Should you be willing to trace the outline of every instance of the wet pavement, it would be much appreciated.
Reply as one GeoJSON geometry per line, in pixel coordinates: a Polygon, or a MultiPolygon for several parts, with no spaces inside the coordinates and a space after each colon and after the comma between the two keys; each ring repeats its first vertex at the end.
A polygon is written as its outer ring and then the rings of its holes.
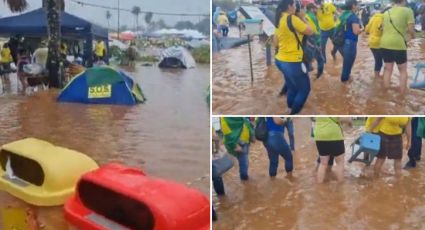
{"type": "MultiPolygon", "coordinates": [[[[207,86],[209,85],[209,66],[200,66],[194,69],[184,70],[160,70],[156,66],[148,67],[137,67],[137,72],[131,74],[141,86],[147,98],[147,103],[132,107],[99,105],[61,104],[54,102],[58,92],[53,90],[49,91],[38,92],[30,96],[23,96],[17,93],[16,76],[12,76],[12,83],[6,91],[0,91],[0,145],[26,137],[36,137],[89,155],[100,165],[113,161],[140,168],[150,175],[177,181],[188,185],[201,191],[209,198],[210,191],[209,169],[210,165],[209,154],[209,109],[205,99],[207,86]]],[[[39,220],[45,225],[45,229],[56,230],[69,229],[63,217],[63,211],[61,206],[52,208],[38,208],[39,220]]],[[[30,206],[4,192],[0,192],[0,210],[8,206],[25,208],[30,206]]]]}
{"type": "MultiPolygon", "coordinates": [[[[226,195],[218,198],[213,191],[213,203],[217,211],[218,221],[213,223],[213,229],[221,230],[234,229],[238,230],[263,229],[370,229],[423,229],[425,218],[425,166],[424,162],[418,162],[418,168],[407,171],[403,170],[402,177],[397,179],[393,176],[392,161],[387,161],[383,167],[384,173],[379,179],[360,175],[364,169],[364,164],[356,162],[351,164],[347,162],[351,150],[349,146],[362,130],[362,127],[349,128],[344,126],[346,151],[345,180],[342,184],[338,184],[333,174],[324,184],[317,184],[315,180],[317,150],[314,142],[310,135],[311,125],[309,118],[294,118],[296,150],[294,157],[294,179],[289,179],[285,177],[283,158],[280,157],[278,176],[274,179],[270,179],[268,175],[268,159],[266,151],[261,142],[257,142],[251,146],[249,172],[250,180],[244,184],[239,180],[238,167],[237,163],[223,178],[225,187],[226,195]]],[[[404,149],[403,164],[408,159],[404,149]]]]}
{"type": "MultiPolygon", "coordinates": [[[[364,115],[399,114],[425,114],[425,91],[410,89],[404,97],[398,93],[399,72],[395,66],[392,79],[392,88],[387,91],[382,88],[382,79],[374,79],[374,60],[371,52],[367,45],[367,37],[362,35],[359,39],[356,61],[351,74],[352,82],[347,84],[340,83],[340,75],[342,67],[342,57],[338,54],[335,62],[330,55],[331,44],[328,40],[328,62],[325,67],[324,75],[319,79],[315,81],[316,71],[310,72],[311,85],[312,89],[306,104],[300,114],[315,115],[319,114],[364,115]]],[[[213,55],[212,64],[212,85],[213,95],[212,100],[213,114],[217,115],[224,114],[243,114],[247,115],[254,114],[283,114],[287,111],[286,96],[277,97],[283,83],[283,77],[280,71],[274,65],[266,67],[265,47],[264,42],[260,42],[258,38],[253,38],[252,47],[254,81],[251,86],[251,80],[249,64],[248,45],[243,45],[236,48],[221,51],[213,55]]],[[[416,73],[415,65],[419,62],[425,64],[425,39],[419,38],[413,41],[408,51],[408,74],[411,79],[416,73]]],[[[236,36],[236,32],[233,28],[230,36],[236,36]]],[[[408,84],[413,81],[410,79],[408,84]]],[[[422,77],[425,73],[424,69],[422,77]]]]}

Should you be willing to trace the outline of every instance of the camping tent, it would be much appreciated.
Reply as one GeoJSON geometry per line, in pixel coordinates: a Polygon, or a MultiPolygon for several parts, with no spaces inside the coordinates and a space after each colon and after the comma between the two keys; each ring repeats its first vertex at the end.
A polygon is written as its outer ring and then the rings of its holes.
{"type": "Polygon", "coordinates": [[[180,46],[175,46],[166,49],[162,51],[161,55],[161,59],[159,63],[159,67],[162,68],[192,68],[196,67],[196,65],[195,61],[190,52],[186,49],[180,46]]]}
{"type": "MultiPolygon", "coordinates": [[[[61,32],[63,37],[73,39],[81,39],[85,40],[84,55],[84,59],[89,67],[92,64],[93,39],[103,40],[108,48],[108,33],[107,29],[97,26],[85,20],[65,12],[61,12],[60,15],[61,32]]],[[[15,16],[0,18],[0,36],[10,36],[19,35],[31,37],[43,37],[47,36],[47,20],[46,11],[42,8],[40,8],[29,12],[15,16]]]]}
{"type": "Polygon", "coordinates": [[[70,102],[90,104],[110,104],[133,105],[144,102],[145,98],[139,85],[132,80],[127,74],[121,71],[117,71],[109,67],[94,67],[88,69],[75,77],[67,84],[58,97],[58,102],[70,102]]]}

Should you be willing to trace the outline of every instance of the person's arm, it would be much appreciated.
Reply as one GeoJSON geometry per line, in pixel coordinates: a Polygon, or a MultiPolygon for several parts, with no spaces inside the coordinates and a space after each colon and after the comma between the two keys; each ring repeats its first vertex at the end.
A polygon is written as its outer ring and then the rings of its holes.
{"type": "Polygon", "coordinates": [[[415,27],[414,29],[415,24],[415,20],[413,11],[410,9],[409,8],[408,18],[407,23],[408,21],[408,31],[407,31],[409,34],[412,40],[413,39],[415,38],[415,27]]]}
{"type": "Polygon", "coordinates": [[[370,128],[370,130],[374,130],[379,124],[382,120],[383,118],[384,117],[380,117],[376,119],[372,124],[370,128]]]}
{"type": "Polygon", "coordinates": [[[276,37],[276,32],[273,36],[273,39],[272,37],[274,47],[278,48],[279,44],[279,41],[277,35],[276,37]]]}
{"type": "Polygon", "coordinates": [[[353,21],[352,26],[353,33],[356,35],[359,35],[362,31],[360,24],[360,21],[358,17],[356,16],[351,16],[353,21]]]}
{"type": "Polygon", "coordinates": [[[406,132],[405,130],[407,142],[406,143],[405,148],[408,150],[410,147],[411,142],[410,144],[410,142],[412,134],[411,124],[411,120],[409,117],[409,121],[406,126],[406,132]]]}
{"type": "Polygon", "coordinates": [[[273,117],[273,120],[275,124],[280,125],[282,125],[286,122],[285,121],[278,117],[273,117]]]}
{"type": "Polygon", "coordinates": [[[314,32],[312,28],[305,17],[305,15],[304,11],[300,11],[297,15],[296,17],[292,17],[292,23],[296,31],[305,35],[312,35],[314,32]]]}

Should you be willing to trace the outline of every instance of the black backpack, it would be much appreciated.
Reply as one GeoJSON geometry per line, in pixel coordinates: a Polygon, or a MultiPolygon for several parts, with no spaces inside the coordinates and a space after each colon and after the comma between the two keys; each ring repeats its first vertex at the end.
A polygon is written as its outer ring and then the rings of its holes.
{"type": "Polygon", "coordinates": [[[267,125],[266,118],[262,117],[259,117],[255,128],[255,136],[257,140],[262,141],[266,141],[268,136],[268,130],[267,125]]]}

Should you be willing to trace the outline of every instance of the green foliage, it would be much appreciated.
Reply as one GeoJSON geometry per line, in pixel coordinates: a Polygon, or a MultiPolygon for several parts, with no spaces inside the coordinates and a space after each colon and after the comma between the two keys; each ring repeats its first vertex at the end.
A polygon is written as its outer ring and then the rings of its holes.
{"type": "Polygon", "coordinates": [[[210,62],[210,47],[207,45],[205,45],[198,48],[196,48],[192,50],[192,54],[194,58],[197,63],[205,64],[209,64],[210,62]]]}

